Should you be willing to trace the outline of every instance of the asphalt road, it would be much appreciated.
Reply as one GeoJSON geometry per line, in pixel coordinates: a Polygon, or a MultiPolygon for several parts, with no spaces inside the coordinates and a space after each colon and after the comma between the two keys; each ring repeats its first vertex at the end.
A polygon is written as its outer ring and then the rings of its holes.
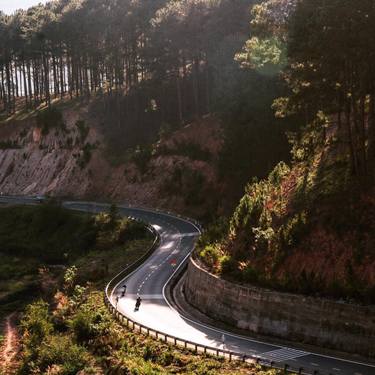
{"type": "MultiPolygon", "coordinates": [[[[262,359],[271,360],[281,367],[286,363],[296,368],[302,367],[311,373],[339,375],[375,375],[375,365],[362,363],[311,353],[297,349],[272,344],[272,337],[267,343],[240,336],[201,324],[184,317],[182,312],[176,311],[165,298],[165,287],[178,267],[186,260],[193,249],[199,230],[194,224],[175,216],[155,211],[129,207],[119,206],[121,214],[143,220],[153,226],[159,234],[161,239],[159,247],[155,251],[138,269],[119,283],[115,289],[112,296],[113,302],[119,295],[118,310],[132,320],[150,328],[201,345],[224,349],[249,355],[255,355],[262,359]],[[135,302],[138,295],[143,299],[139,311],[135,311],[135,302]],[[127,287],[125,297],[121,298],[122,287],[125,283],[127,287]]],[[[94,212],[102,211],[109,206],[103,204],[82,202],[65,202],[64,206],[68,208],[94,212]]],[[[36,200],[30,198],[18,198],[0,197],[0,201],[12,201],[18,203],[32,203],[36,200]]]]}

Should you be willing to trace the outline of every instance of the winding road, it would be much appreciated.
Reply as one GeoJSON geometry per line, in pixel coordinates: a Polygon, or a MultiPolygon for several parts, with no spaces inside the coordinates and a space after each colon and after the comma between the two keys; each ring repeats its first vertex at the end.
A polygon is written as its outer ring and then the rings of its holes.
{"type": "MultiPolygon", "coordinates": [[[[125,206],[119,206],[120,214],[145,221],[157,231],[160,237],[160,244],[150,257],[137,269],[120,282],[114,289],[112,297],[113,302],[119,296],[117,308],[121,313],[136,322],[155,330],[201,345],[223,349],[222,337],[225,336],[225,350],[256,356],[262,359],[274,361],[280,367],[287,363],[295,368],[303,367],[307,373],[342,375],[375,375],[375,365],[363,363],[312,353],[297,349],[272,344],[272,337],[266,343],[220,330],[200,323],[184,317],[184,312],[176,311],[166,298],[165,291],[166,286],[178,268],[182,266],[194,248],[195,241],[199,235],[199,228],[187,220],[163,212],[125,206]],[[139,311],[134,311],[135,302],[138,295],[142,297],[142,303],[139,311]],[[125,297],[121,298],[122,287],[125,283],[127,287],[125,297]]],[[[94,212],[98,212],[107,209],[108,205],[96,203],[80,202],[64,202],[64,206],[70,209],[94,212]]],[[[33,203],[36,199],[30,198],[0,197],[0,201],[22,203],[33,203]]]]}

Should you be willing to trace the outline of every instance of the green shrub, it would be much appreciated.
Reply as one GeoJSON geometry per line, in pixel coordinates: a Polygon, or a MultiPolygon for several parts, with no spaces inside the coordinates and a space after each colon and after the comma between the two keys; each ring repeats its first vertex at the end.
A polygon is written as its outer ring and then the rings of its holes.
{"type": "Polygon", "coordinates": [[[207,245],[200,253],[200,257],[206,265],[210,267],[210,268],[213,267],[217,266],[221,253],[219,247],[216,245],[207,245]]]}
{"type": "Polygon", "coordinates": [[[26,358],[33,359],[37,356],[37,352],[38,348],[53,332],[53,326],[50,319],[48,308],[48,304],[43,301],[37,301],[27,306],[25,313],[21,321],[21,328],[24,334],[25,354],[26,358]]]}
{"type": "Polygon", "coordinates": [[[144,239],[149,238],[150,234],[144,223],[128,219],[129,218],[121,218],[116,212],[112,211],[113,212],[106,213],[102,212],[95,217],[95,225],[98,231],[97,240],[97,247],[101,249],[108,249],[116,245],[123,245],[134,239],[144,239]]]}
{"type": "Polygon", "coordinates": [[[166,366],[170,366],[175,360],[175,356],[172,350],[169,347],[169,350],[163,352],[160,357],[159,362],[161,365],[166,366]]]}
{"type": "Polygon", "coordinates": [[[43,372],[47,370],[50,366],[57,365],[61,365],[61,375],[75,375],[89,364],[89,355],[84,347],[74,344],[68,336],[50,336],[41,345],[38,353],[38,357],[35,363],[38,369],[43,372]]]}
{"type": "Polygon", "coordinates": [[[228,256],[228,255],[221,258],[221,262],[220,267],[221,265],[221,270],[222,274],[227,275],[235,275],[239,272],[238,269],[238,265],[236,260],[231,256],[228,256]]]}
{"type": "Polygon", "coordinates": [[[82,149],[79,158],[77,159],[77,163],[80,168],[83,169],[88,165],[91,159],[92,155],[92,149],[93,151],[96,147],[95,146],[90,144],[91,143],[86,143],[82,149]]]}
{"type": "Polygon", "coordinates": [[[82,311],[82,310],[77,313],[72,321],[71,325],[77,341],[79,343],[85,343],[92,339],[93,339],[97,336],[98,332],[97,328],[96,323],[100,321],[100,315],[96,314],[91,311],[82,311]]]}
{"type": "Polygon", "coordinates": [[[274,169],[271,172],[268,177],[268,181],[274,186],[276,187],[280,185],[285,178],[287,177],[290,172],[291,171],[289,166],[285,163],[284,162],[280,162],[280,163],[276,165],[274,169]]]}
{"type": "Polygon", "coordinates": [[[280,227],[279,232],[281,235],[283,244],[289,246],[296,245],[298,242],[308,230],[307,221],[307,215],[304,211],[300,213],[295,215],[288,220],[284,225],[280,227]]]}
{"type": "Polygon", "coordinates": [[[143,359],[147,361],[153,361],[153,362],[157,360],[159,355],[159,351],[157,349],[156,345],[154,344],[147,343],[144,348],[143,353],[143,359]]]}
{"type": "Polygon", "coordinates": [[[45,109],[38,112],[36,119],[37,125],[42,131],[42,135],[47,135],[52,128],[62,129],[65,130],[65,125],[62,112],[55,107],[52,107],[45,109]]]}
{"type": "Polygon", "coordinates": [[[258,281],[258,271],[253,267],[249,265],[243,270],[242,271],[242,278],[243,282],[248,283],[254,283],[258,281]]]}
{"type": "Polygon", "coordinates": [[[144,147],[138,146],[132,154],[130,158],[132,162],[134,162],[137,167],[141,173],[145,173],[147,170],[147,168],[152,156],[152,148],[150,147],[144,147]]]}

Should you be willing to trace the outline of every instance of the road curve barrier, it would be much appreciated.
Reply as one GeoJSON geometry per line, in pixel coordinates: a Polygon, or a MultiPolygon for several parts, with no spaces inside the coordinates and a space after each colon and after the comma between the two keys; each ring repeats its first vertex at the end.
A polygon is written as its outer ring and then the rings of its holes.
{"type": "MultiPolygon", "coordinates": [[[[146,326],[131,319],[116,309],[116,305],[113,299],[113,293],[119,284],[127,277],[137,270],[152,253],[156,250],[160,243],[160,237],[156,230],[152,227],[148,225],[148,229],[154,234],[155,238],[153,243],[149,250],[141,257],[133,263],[129,265],[122,271],[111,279],[105,289],[104,298],[104,302],[112,316],[122,325],[136,333],[144,335],[181,348],[190,350],[195,353],[200,353],[226,359],[230,361],[238,361],[250,363],[270,368],[281,370],[286,374],[313,375],[332,375],[332,374],[314,370],[305,369],[301,367],[297,368],[288,364],[281,366],[271,360],[265,359],[255,355],[249,355],[219,348],[207,346],[183,339],[146,326]]],[[[152,209],[154,211],[164,213],[181,218],[190,222],[188,218],[176,215],[170,212],[152,209]]]]}

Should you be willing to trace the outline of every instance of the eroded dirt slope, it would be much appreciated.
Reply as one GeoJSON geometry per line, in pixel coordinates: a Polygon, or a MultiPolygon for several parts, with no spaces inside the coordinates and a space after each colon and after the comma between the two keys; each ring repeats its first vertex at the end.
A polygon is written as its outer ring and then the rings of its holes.
{"type": "Polygon", "coordinates": [[[135,163],[130,161],[118,166],[111,165],[105,156],[105,140],[98,125],[86,106],[68,109],[63,112],[66,129],[52,128],[46,136],[37,125],[36,119],[31,117],[22,121],[11,121],[0,125],[0,190],[1,194],[44,195],[123,201],[135,204],[168,208],[198,216],[205,215],[216,203],[211,192],[219,190],[216,167],[217,156],[222,146],[222,135],[218,121],[214,118],[208,117],[182,128],[155,144],[152,155],[145,168],[141,168],[135,163]],[[83,120],[90,130],[84,141],[80,140],[80,134],[76,125],[77,120],[83,120]],[[204,157],[190,155],[185,151],[193,145],[204,157]],[[84,149],[89,148],[89,157],[85,159],[84,149]]]}

